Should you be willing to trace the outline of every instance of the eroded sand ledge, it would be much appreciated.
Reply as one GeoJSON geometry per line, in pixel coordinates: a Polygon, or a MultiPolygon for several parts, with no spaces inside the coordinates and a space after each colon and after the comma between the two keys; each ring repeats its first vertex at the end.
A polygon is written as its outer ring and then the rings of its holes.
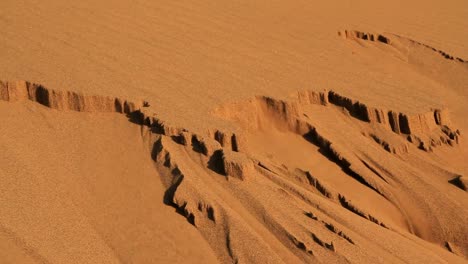
{"type": "MultiPolygon", "coordinates": [[[[408,232],[440,245],[461,256],[466,256],[466,242],[462,236],[466,231],[463,221],[436,215],[445,202],[433,203],[422,198],[402,202],[413,193],[424,196],[434,192],[434,200],[454,198],[438,192],[437,184],[419,190],[416,185],[428,183],[417,169],[403,161],[408,154],[422,159],[419,154],[441,145],[457,146],[461,133],[449,122],[448,109],[430,109],[424,114],[407,114],[373,107],[330,91],[299,91],[289,101],[259,96],[248,101],[223,106],[214,110],[214,115],[228,120],[238,125],[241,130],[235,131],[208,130],[206,134],[195,134],[185,128],[171,127],[151,113],[147,102],[135,102],[121,98],[85,95],[69,91],[54,91],[37,84],[18,82],[0,82],[0,99],[11,102],[29,100],[59,111],[110,112],[126,114],[130,120],[148,129],[142,134],[153,146],[151,155],[166,187],[165,203],[172,206],[199,230],[212,247],[219,259],[224,262],[247,261],[267,261],[278,262],[292,260],[308,262],[314,260],[341,261],[372,257],[373,254],[384,254],[388,259],[422,257],[453,258],[440,249],[430,253],[434,248],[422,240],[407,240],[396,234],[408,232]],[[376,215],[365,205],[357,204],[346,197],[351,194],[338,188],[310,171],[302,171],[264,158],[250,147],[251,135],[259,131],[265,135],[277,130],[283,133],[291,133],[304,139],[304,146],[311,143],[321,149],[321,153],[342,170],[344,177],[349,177],[365,189],[369,189],[399,211],[407,224],[399,225],[386,215],[376,215]],[[339,126],[341,118],[358,125],[343,129],[355,130],[360,137],[354,143],[364,146],[372,139],[376,147],[370,149],[353,149],[342,142],[348,138],[330,132],[322,122],[321,118],[334,120],[339,126]],[[383,152],[393,164],[383,163],[373,159],[371,155],[383,152]],[[310,225],[311,218],[314,231],[307,237],[302,229],[305,224],[310,225]],[[400,247],[417,247],[402,256],[400,247]],[[279,187],[279,192],[260,186],[264,184],[279,187]],[[442,227],[453,223],[452,231],[445,231],[442,227]],[[387,248],[389,244],[398,249],[389,253],[387,248]],[[435,217],[436,221],[428,219],[421,221],[419,217],[435,217]],[[294,197],[286,203],[280,202],[285,197],[294,197]],[[377,232],[369,237],[368,228],[377,232]],[[251,196],[254,191],[259,191],[259,197],[251,196]],[[356,251],[356,244],[365,249],[356,251]],[[276,214],[271,210],[280,210],[280,215],[276,214]],[[223,183],[223,178],[228,180],[228,185],[223,183]],[[290,214],[288,221],[282,217],[290,214]],[[255,252],[264,252],[259,257],[255,252]],[[224,245],[218,241],[228,241],[224,245]]],[[[455,178],[456,174],[440,171],[445,176],[455,178]]],[[[446,210],[460,210],[457,206],[446,210]]]]}
{"type": "MultiPolygon", "coordinates": [[[[346,110],[348,114],[357,119],[373,124],[379,124],[395,133],[407,135],[408,141],[415,144],[420,148],[427,151],[436,146],[442,144],[454,145],[458,143],[460,131],[451,127],[448,109],[431,109],[424,113],[416,114],[409,114],[373,107],[331,91],[320,92],[310,91],[299,91],[294,99],[289,101],[279,100],[270,97],[258,96],[254,99],[235,107],[227,106],[215,109],[214,114],[226,118],[234,118],[254,121],[253,124],[241,124],[249,129],[256,129],[255,124],[259,124],[262,111],[269,112],[287,125],[287,129],[302,135],[308,134],[316,128],[304,122],[299,118],[303,113],[303,107],[312,104],[326,106],[330,105],[340,107],[346,110]],[[440,131],[434,135],[434,130],[440,131]]],[[[152,126],[159,133],[166,135],[180,138],[182,144],[187,144],[201,136],[191,135],[183,128],[168,127],[153,114],[144,109],[149,106],[149,102],[144,101],[136,102],[121,98],[104,96],[88,95],[71,91],[58,91],[46,88],[41,85],[23,81],[15,82],[0,82],[0,100],[11,101],[29,100],[53,109],[83,112],[112,112],[136,115],[137,121],[148,126],[152,126]]],[[[208,132],[208,136],[214,139],[223,147],[228,147],[235,151],[244,148],[241,135],[216,130],[208,132]]],[[[202,146],[204,154],[211,153],[216,150],[215,143],[205,143],[212,146],[206,146],[203,141],[202,146]]]]}

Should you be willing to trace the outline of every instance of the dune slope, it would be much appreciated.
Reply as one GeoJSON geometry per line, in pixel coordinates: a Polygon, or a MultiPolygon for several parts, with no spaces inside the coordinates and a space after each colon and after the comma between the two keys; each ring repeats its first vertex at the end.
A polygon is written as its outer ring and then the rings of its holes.
{"type": "MultiPolygon", "coordinates": [[[[449,122],[448,114],[438,109],[413,116],[404,114],[382,111],[329,91],[320,92],[302,91],[287,101],[264,97],[257,97],[246,102],[218,107],[213,114],[237,124],[239,129],[235,134],[218,130],[201,135],[184,128],[170,127],[148,109],[149,102],[136,103],[123,99],[52,90],[40,85],[23,82],[5,82],[0,85],[6,116],[12,111],[46,112],[45,118],[29,123],[49,123],[47,116],[58,116],[70,125],[55,121],[46,130],[37,142],[53,142],[58,150],[47,148],[47,155],[41,154],[42,173],[37,176],[46,188],[53,188],[57,192],[47,193],[43,206],[53,199],[46,197],[54,194],[70,205],[64,210],[45,214],[29,208],[26,201],[18,203],[24,210],[18,215],[5,211],[4,225],[9,237],[18,232],[27,232],[22,225],[27,214],[45,217],[41,222],[50,225],[49,217],[66,216],[65,222],[57,222],[68,232],[91,229],[90,234],[104,239],[103,245],[91,239],[92,250],[102,250],[102,259],[111,261],[113,256],[122,262],[165,261],[164,257],[184,259],[177,248],[182,247],[183,253],[196,255],[202,259],[216,256],[221,262],[313,262],[317,261],[352,262],[361,260],[407,262],[413,259],[461,262],[466,255],[466,201],[462,199],[466,193],[460,176],[449,170],[429,155],[438,148],[458,148],[461,133],[449,122]],[[194,237],[173,233],[182,223],[169,213],[170,205],[192,225],[196,227],[204,239],[192,233],[194,237]],[[65,223],[78,222],[84,218],[92,227],[78,226],[69,230],[65,223]],[[67,153],[64,158],[49,157],[51,153],[67,153]],[[92,176],[76,175],[74,168],[92,176]],[[117,114],[125,118],[116,124],[117,114]],[[52,175],[40,176],[47,171],[53,171],[52,175]],[[12,216],[20,217],[20,221],[10,220],[12,216]],[[121,146],[116,151],[108,145],[121,146]],[[78,149],[63,150],[71,145],[78,149]],[[133,127],[133,133],[122,132],[133,127]],[[85,129],[78,124],[91,124],[85,129]],[[74,209],[84,214],[75,216],[74,209]],[[70,134],[81,140],[69,139],[70,134]],[[46,110],[38,106],[47,106],[52,110],[46,110]],[[198,250],[204,244],[206,252],[198,250]],[[56,141],[57,136],[67,142],[56,141]],[[54,159],[67,162],[57,164],[54,159]],[[116,231],[123,233],[114,238],[116,231]],[[115,167],[116,162],[125,166],[115,167]]],[[[48,255],[52,245],[27,245],[15,244],[26,252],[57,261],[64,256],[48,255]]],[[[5,159],[15,158],[22,149],[31,148],[30,142],[24,140],[4,153],[5,159]]],[[[45,193],[40,187],[19,195],[23,198],[36,199],[45,193]]],[[[4,142],[16,142],[9,134],[25,136],[32,133],[13,133],[11,129],[4,129],[4,142]]],[[[35,169],[26,169],[22,172],[5,171],[3,176],[30,174],[35,169]]],[[[12,181],[22,189],[30,184],[31,176],[27,177],[28,183],[12,181]]],[[[65,239],[51,235],[51,243],[65,239]]],[[[4,192],[6,202],[14,195],[4,192]]],[[[73,241],[70,256],[74,247],[83,248],[73,241]]],[[[43,147],[32,145],[38,151],[43,147]]],[[[36,131],[26,127],[24,131],[36,131]]]]}

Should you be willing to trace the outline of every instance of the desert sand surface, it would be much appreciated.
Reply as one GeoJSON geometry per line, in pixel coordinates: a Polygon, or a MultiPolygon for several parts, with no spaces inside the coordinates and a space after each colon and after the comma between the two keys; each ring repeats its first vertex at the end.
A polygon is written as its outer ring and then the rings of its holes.
{"type": "Polygon", "coordinates": [[[1,0],[0,11],[0,263],[468,263],[468,144],[466,138],[468,123],[468,4],[465,0],[393,1],[281,1],[277,0],[203,1],[84,0],[76,1],[1,0]]]}

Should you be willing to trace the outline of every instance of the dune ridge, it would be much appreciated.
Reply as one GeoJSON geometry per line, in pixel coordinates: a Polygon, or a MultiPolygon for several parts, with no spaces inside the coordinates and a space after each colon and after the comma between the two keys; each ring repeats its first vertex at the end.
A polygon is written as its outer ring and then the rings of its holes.
{"type": "MultiPolygon", "coordinates": [[[[382,109],[367,105],[363,103],[341,95],[333,91],[325,91],[321,92],[311,91],[299,91],[293,100],[286,101],[282,100],[277,100],[272,98],[259,96],[247,102],[241,106],[233,105],[234,111],[244,108],[249,110],[244,110],[240,113],[231,113],[230,106],[220,107],[214,111],[215,115],[222,116],[239,121],[242,119],[246,120],[243,125],[250,129],[256,129],[261,122],[259,119],[262,111],[268,111],[278,119],[284,121],[289,129],[300,134],[305,134],[315,130],[310,125],[306,124],[299,118],[303,107],[312,104],[325,106],[330,105],[344,108],[349,115],[357,119],[373,124],[379,124],[383,127],[397,134],[405,136],[409,142],[424,150],[429,151],[434,147],[443,144],[453,145],[458,144],[459,136],[461,132],[457,129],[451,128],[451,123],[448,109],[429,109],[426,113],[407,114],[391,110],[382,109]]],[[[375,134],[373,138],[380,143],[386,145],[390,144],[380,140],[375,134]]],[[[394,153],[397,149],[387,145],[387,148],[392,148],[394,153]]]]}
{"type": "MultiPolygon", "coordinates": [[[[342,96],[335,92],[326,90],[321,92],[311,91],[299,91],[296,98],[291,101],[285,101],[263,96],[258,96],[246,103],[250,113],[241,113],[251,115],[247,117],[249,121],[259,115],[258,110],[264,108],[273,111],[273,115],[286,122],[291,130],[300,134],[306,134],[316,130],[308,124],[304,124],[299,118],[302,105],[316,104],[326,106],[330,104],[336,106],[344,108],[353,117],[372,124],[381,124],[395,133],[406,135],[409,142],[415,144],[420,148],[427,151],[438,145],[444,144],[453,145],[458,143],[460,133],[458,129],[450,128],[451,124],[448,109],[431,109],[425,113],[415,114],[408,114],[372,107],[353,99],[342,96]],[[436,127],[438,132],[434,133],[436,127]]],[[[201,135],[192,135],[185,129],[168,126],[153,113],[143,109],[149,107],[149,103],[145,101],[135,102],[125,99],[114,97],[85,95],[71,91],[58,91],[46,88],[41,85],[23,81],[15,82],[0,82],[0,100],[8,101],[29,100],[56,110],[69,110],[81,112],[113,112],[136,115],[137,121],[153,127],[159,133],[179,139],[180,143],[185,144],[195,141],[199,144],[202,152],[207,155],[220,148],[212,140],[208,144],[201,135]]],[[[227,147],[236,152],[244,148],[241,135],[231,132],[216,130],[208,130],[208,137],[218,142],[221,147],[227,147]]],[[[225,106],[214,110],[214,114],[233,118],[225,106]]],[[[382,141],[375,135],[371,135],[377,142],[383,144],[385,148],[390,148],[386,142],[382,141]]],[[[258,119],[254,124],[259,123],[258,119]]]]}
{"type": "Polygon", "coordinates": [[[106,96],[91,96],[85,95],[71,91],[58,91],[46,88],[41,85],[23,81],[18,81],[16,82],[0,82],[0,100],[15,102],[15,101],[28,100],[32,101],[53,109],[64,111],[68,110],[82,112],[115,112],[128,114],[143,106],[143,102],[137,103],[132,102],[118,98],[114,98],[106,96]]]}
{"type": "Polygon", "coordinates": [[[457,57],[423,43],[391,33],[387,34],[385,33],[381,34],[365,32],[360,31],[356,30],[343,30],[338,32],[338,36],[341,36],[346,39],[356,40],[357,39],[366,41],[377,42],[392,46],[400,50],[409,49],[409,45],[414,45],[418,48],[429,49],[439,54],[444,58],[450,60],[461,63],[468,63],[467,61],[459,57],[457,57]],[[407,43],[408,47],[401,46],[407,43]],[[397,43],[401,41],[403,43],[397,43]]]}

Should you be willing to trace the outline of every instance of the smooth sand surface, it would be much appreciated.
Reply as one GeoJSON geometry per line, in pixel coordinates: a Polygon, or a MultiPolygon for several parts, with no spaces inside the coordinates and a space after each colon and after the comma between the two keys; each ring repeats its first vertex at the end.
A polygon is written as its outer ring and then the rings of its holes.
{"type": "Polygon", "coordinates": [[[466,263],[468,255],[468,144],[466,139],[468,106],[468,4],[465,0],[441,1],[278,1],[274,0],[234,1],[117,1],[1,0],[0,13],[0,263],[466,263]]]}

